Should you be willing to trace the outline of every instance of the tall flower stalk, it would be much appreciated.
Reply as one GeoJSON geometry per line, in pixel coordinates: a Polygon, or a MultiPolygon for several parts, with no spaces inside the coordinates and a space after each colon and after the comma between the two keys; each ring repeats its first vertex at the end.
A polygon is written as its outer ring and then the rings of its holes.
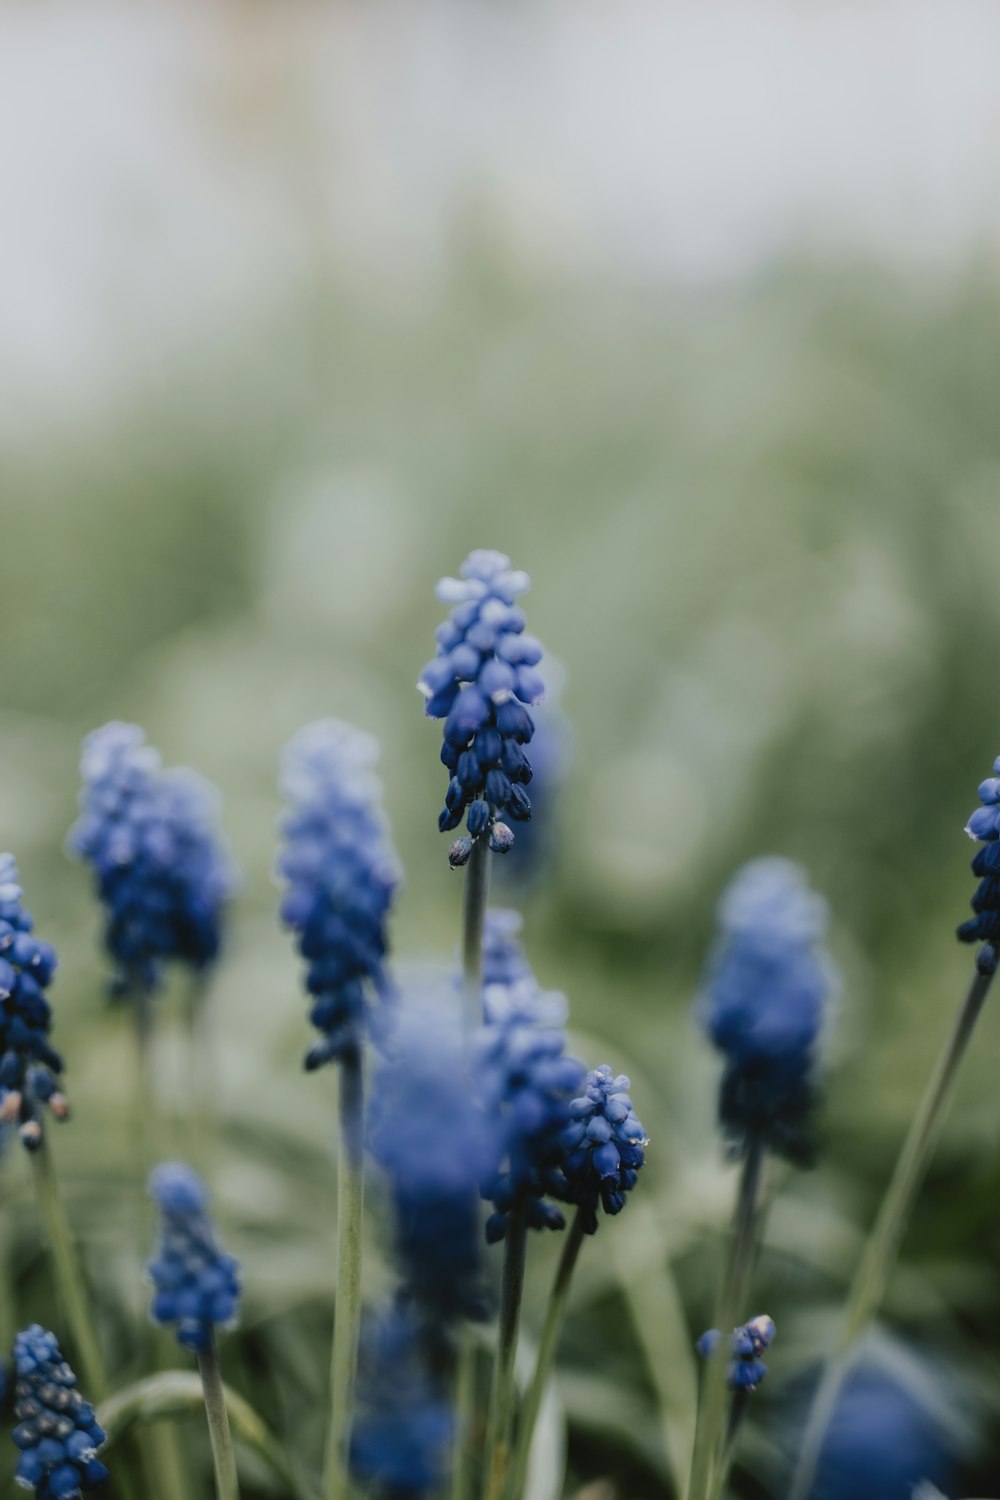
{"type": "Polygon", "coordinates": [[[392,996],[385,965],[387,917],[401,876],[381,812],[381,787],[374,770],[379,748],[372,737],[333,719],[305,726],[287,746],[282,759],[280,787],[288,806],[277,870],[287,885],[281,908],[282,919],[293,930],[307,967],[305,984],[311,999],[310,1019],[320,1035],[305,1057],[305,1068],[311,1071],[334,1061],[340,1065],[336,1314],[331,1359],[331,1407],[323,1487],[328,1500],[341,1500],[348,1490],[348,1453],[361,1313],[361,1261],[364,1185],[363,1164],[365,1109],[363,1042],[370,1033],[384,1034],[392,996]]]}
{"type": "Polygon", "coordinates": [[[983,781],[978,789],[981,805],[973,813],[964,831],[981,845],[972,862],[972,872],[981,879],[972,901],[974,916],[960,925],[956,933],[961,942],[981,945],[976,954],[976,969],[914,1116],[845,1300],[836,1345],[820,1379],[804,1431],[789,1500],[806,1500],[814,1478],[825,1433],[851,1365],[859,1339],[877,1313],[902,1242],[912,1207],[945,1123],[946,1111],[958,1072],[991,987],[997,967],[1000,942],[1000,756],[991,777],[983,781]]]}

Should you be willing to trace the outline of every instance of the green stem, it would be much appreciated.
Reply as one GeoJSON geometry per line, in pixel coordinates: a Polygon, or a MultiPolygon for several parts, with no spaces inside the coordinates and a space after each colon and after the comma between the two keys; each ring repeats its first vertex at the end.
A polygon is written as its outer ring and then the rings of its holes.
{"type": "Polygon", "coordinates": [[[239,1500],[239,1486],[235,1458],[216,1341],[213,1333],[209,1345],[197,1353],[212,1449],[218,1500],[239,1500]]]}
{"type": "Polygon", "coordinates": [[[723,1468],[721,1449],[723,1442],[731,1332],[744,1308],[751,1269],[765,1148],[756,1136],[749,1142],[743,1162],[728,1256],[717,1311],[717,1323],[720,1333],[718,1348],[705,1363],[688,1500],[708,1500],[723,1468]]]}
{"type": "Polygon", "coordinates": [[[96,1334],[90,1318],[83,1274],[59,1192],[47,1134],[43,1128],[40,1145],[31,1155],[37,1199],[52,1255],[58,1296],[72,1339],[86,1393],[91,1401],[100,1401],[107,1392],[107,1380],[96,1334]]]}
{"type": "Polygon", "coordinates": [[[944,1124],[949,1095],[991,985],[993,974],[976,972],[917,1109],[849,1290],[842,1315],[838,1340],[816,1392],[806,1426],[789,1500],[805,1500],[813,1480],[822,1442],[858,1340],[879,1308],[921,1183],[944,1124]]]}
{"type": "Polygon", "coordinates": [[[327,1500],[343,1500],[350,1488],[347,1463],[360,1324],[363,1199],[364,1093],[360,1053],[343,1060],[340,1069],[340,1132],[338,1166],[338,1251],[335,1320],[331,1368],[331,1410],[327,1441],[324,1488],[327,1500]]]}
{"type": "Polygon", "coordinates": [[[504,1246],[497,1354],[493,1373],[485,1463],[485,1500],[501,1500],[509,1461],[515,1399],[515,1364],[525,1265],[527,1234],[526,1210],[522,1206],[509,1215],[504,1246]]]}
{"type": "Polygon", "coordinates": [[[471,1436],[475,1410],[475,1393],[476,1349],[467,1329],[461,1329],[454,1385],[454,1404],[456,1416],[456,1426],[452,1449],[450,1488],[450,1500],[466,1500],[472,1490],[472,1453],[471,1436]]]}
{"type": "Polygon", "coordinates": [[[463,995],[466,1023],[470,1030],[482,1021],[483,935],[490,883],[490,850],[485,835],[475,839],[466,870],[463,905],[463,928],[462,949],[463,971],[463,995]]]}
{"type": "Polygon", "coordinates": [[[571,1280],[584,1239],[583,1210],[578,1208],[565,1240],[550,1295],[532,1379],[520,1413],[517,1441],[511,1466],[507,1494],[509,1500],[519,1500],[525,1484],[534,1432],[543,1398],[552,1370],[565,1317],[571,1280]]]}

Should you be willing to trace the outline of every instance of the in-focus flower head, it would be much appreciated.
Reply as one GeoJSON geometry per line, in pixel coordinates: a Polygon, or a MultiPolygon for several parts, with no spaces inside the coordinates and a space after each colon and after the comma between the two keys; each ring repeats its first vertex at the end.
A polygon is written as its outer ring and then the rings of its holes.
{"type": "Polygon", "coordinates": [[[816,1046],[835,975],[822,943],[827,923],[826,902],[810,889],[801,868],[779,857],[752,861],[739,871],[723,894],[718,910],[718,934],[702,989],[700,1012],[703,1026],[726,1060],[718,1111],[725,1134],[742,1151],[752,1137],[793,1160],[807,1160],[813,1148],[809,1123],[816,1099],[813,1072],[816,1046]]]}
{"type": "Polygon", "coordinates": [[[287,744],[281,761],[280,789],[289,807],[282,825],[283,842],[276,867],[287,885],[281,908],[282,919],[293,930],[307,967],[305,983],[312,1000],[310,1019],[321,1035],[304,1060],[309,1070],[356,1053],[371,1017],[369,997],[387,998],[389,990],[384,961],[387,949],[386,921],[401,875],[381,809],[381,785],[374,770],[379,750],[374,737],[330,718],[306,726],[287,744]]]}
{"type": "Polygon", "coordinates": [[[182,768],[164,771],[158,753],[145,743],[145,734],[138,726],[113,721],[87,736],[82,749],[80,817],[68,836],[68,851],[92,867],[99,898],[105,909],[104,942],[113,964],[112,991],[120,996],[157,987],[165,962],[178,961],[197,971],[205,970],[219,955],[224,905],[236,890],[237,874],[218,831],[218,797],[214,788],[194,771],[182,768]]]}
{"type": "Polygon", "coordinates": [[[173,1327],[180,1345],[196,1351],[209,1347],[215,1329],[235,1326],[241,1291],[238,1260],[222,1251],[207,1211],[208,1193],[204,1183],[190,1167],[173,1161],[156,1167],[150,1175],[149,1191],[160,1210],[160,1233],[155,1256],[146,1266],[154,1287],[151,1315],[161,1326],[173,1327]]]}
{"type": "Polygon", "coordinates": [[[76,1377],[64,1359],[54,1335],[35,1324],[17,1335],[13,1348],[16,1373],[15,1413],[18,1421],[11,1438],[21,1452],[15,1476],[21,1485],[34,1490],[38,1500],[75,1500],[83,1491],[95,1488],[108,1478],[108,1471],[95,1455],[106,1436],[96,1420],[94,1407],[85,1401],[76,1388],[76,1377]]]}
{"type": "Polygon", "coordinates": [[[455,1416],[439,1382],[428,1366],[420,1330],[411,1310],[400,1303],[362,1325],[356,1409],[350,1444],[350,1469],[357,1481],[380,1492],[408,1500],[441,1491],[446,1480],[449,1454],[455,1429],[455,1416]]]}
{"type": "Polygon", "coordinates": [[[17,1123],[20,1139],[29,1150],[37,1149],[42,1140],[41,1105],[47,1103],[57,1119],[65,1119],[69,1111],[58,1076],[65,1065],[48,1040],[52,1011],[45,993],[57,967],[56,950],[33,934],[33,919],[23,905],[16,862],[11,854],[0,854],[0,1125],[17,1123]]]}
{"type": "Polygon", "coordinates": [[[498,1155],[495,1122],[476,1106],[466,1065],[458,1009],[409,998],[398,1010],[397,1021],[373,1085],[369,1135],[370,1150],[388,1179],[394,1215],[395,1244],[405,1295],[436,1326],[445,1327],[457,1318],[481,1315],[484,1310],[480,1274],[480,1181],[495,1172],[498,1155]]]}
{"type": "Polygon", "coordinates": [[[981,805],[972,814],[965,829],[970,838],[980,841],[984,847],[978,850],[972,862],[972,871],[981,880],[972,901],[975,916],[957,927],[957,936],[961,942],[983,944],[976,958],[978,970],[984,974],[991,974],[996,970],[1000,945],[1000,756],[994,764],[994,775],[983,781],[978,790],[981,805]]]}
{"type": "Polygon", "coordinates": [[[531,743],[532,782],[531,787],[532,816],[530,822],[519,827],[509,860],[503,861],[497,872],[500,881],[521,891],[545,875],[558,854],[558,827],[561,799],[572,768],[574,749],[574,735],[570,720],[558,701],[565,673],[547,652],[545,669],[546,691],[544,702],[531,712],[536,725],[531,743]]]}
{"type": "Polygon", "coordinates": [[[566,1198],[567,1186],[562,1170],[563,1155],[562,1135],[570,1120],[570,1101],[579,1093],[586,1072],[581,1062],[565,1054],[566,1001],[562,995],[541,991],[533,977],[525,977],[510,985],[490,984],[483,991],[485,1022],[473,1038],[472,1063],[478,1097],[485,1113],[499,1123],[501,1162],[499,1170],[483,1184],[483,1195],[495,1205],[485,1231],[491,1243],[504,1237],[510,1214],[523,1210],[529,1228],[564,1228],[564,1216],[546,1197],[566,1198]]]}
{"type": "MultiPolygon", "coordinates": [[[[443,578],[436,587],[439,600],[455,605],[448,620],[437,631],[438,654],[424,669],[418,682],[428,717],[445,719],[441,760],[452,775],[438,824],[443,832],[457,827],[465,816],[470,840],[487,837],[494,852],[507,852],[514,841],[509,821],[523,822],[531,817],[531,803],[525,788],[533,773],[523,747],[533,738],[534,722],[527,706],[539,703],[544,695],[544,683],[537,668],[542,656],[541,644],[525,633],[524,614],[513,601],[531,585],[527,575],[511,568],[510,559],[496,551],[480,550],[472,552],[460,568],[461,578],[443,578]]],[[[464,863],[472,849],[468,840],[458,840],[449,855],[453,866],[464,863]]]]}
{"type": "Polygon", "coordinates": [[[583,1230],[590,1235],[597,1230],[599,1205],[606,1213],[616,1214],[621,1211],[644,1163],[644,1150],[648,1138],[634,1111],[630,1094],[630,1079],[624,1075],[613,1075],[610,1065],[604,1064],[587,1073],[582,1094],[570,1102],[571,1123],[562,1132],[561,1143],[563,1148],[562,1171],[567,1182],[566,1198],[583,1210],[583,1230]]]}
{"type": "MultiPolygon", "coordinates": [[[[733,1330],[731,1337],[731,1360],[726,1375],[731,1390],[752,1391],[761,1383],[768,1370],[761,1357],[773,1342],[776,1332],[773,1320],[765,1315],[760,1315],[733,1330]]],[[[703,1334],[696,1344],[697,1352],[704,1358],[711,1356],[719,1346],[720,1330],[712,1329],[703,1334]]]]}

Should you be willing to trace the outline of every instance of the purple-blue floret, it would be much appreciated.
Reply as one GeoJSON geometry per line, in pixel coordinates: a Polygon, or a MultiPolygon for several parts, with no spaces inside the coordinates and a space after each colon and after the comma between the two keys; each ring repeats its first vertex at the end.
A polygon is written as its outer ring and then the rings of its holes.
{"type": "Polygon", "coordinates": [[[160,1211],[160,1232],[155,1256],[146,1266],[155,1290],[150,1313],[160,1326],[173,1327],[179,1344],[196,1352],[210,1347],[215,1329],[235,1326],[241,1293],[238,1260],[222,1251],[207,1211],[208,1190],[193,1169],[181,1163],[163,1163],[150,1174],[149,1190],[160,1211]]]}
{"type": "Polygon", "coordinates": [[[0,1124],[17,1124],[20,1138],[28,1150],[37,1149],[42,1140],[41,1106],[46,1103],[59,1120],[69,1115],[59,1076],[65,1064],[48,1040],[52,1010],[46,995],[57,965],[57,956],[51,945],[33,936],[33,919],[23,905],[17,866],[12,855],[0,854],[0,1124]]]}
{"type": "Polygon", "coordinates": [[[412,1309],[399,1302],[362,1326],[356,1408],[350,1443],[349,1466],[355,1480],[377,1492],[403,1500],[411,1500],[440,1491],[445,1484],[455,1428],[455,1416],[439,1377],[428,1362],[424,1332],[412,1309]]]}
{"type": "Polygon", "coordinates": [[[604,1064],[588,1073],[582,1093],[569,1104],[571,1122],[562,1132],[561,1143],[564,1151],[562,1171],[566,1181],[566,1200],[577,1205],[581,1212],[583,1231],[591,1235],[597,1230],[599,1205],[609,1214],[617,1214],[626,1206],[627,1194],[635,1187],[638,1172],[644,1164],[647,1136],[634,1111],[629,1091],[631,1082],[626,1075],[613,1075],[610,1065],[604,1064]]]}
{"type": "Polygon", "coordinates": [[[16,1371],[15,1412],[18,1421],[11,1436],[20,1453],[15,1476],[20,1484],[33,1489],[38,1500],[75,1500],[83,1491],[95,1488],[109,1478],[107,1469],[96,1456],[97,1449],[105,1442],[105,1434],[97,1422],[94,1407],[83,1399],[76,1387],[76,1377],[62,1355],[54,1335],[35,1324],[15,1336],[14,1361],[16,1371]]]}
{"type": "MultiPolygon", "coordinates": [[[[765,1315],[760,1315],[733,1330],[730,1342],[731,1358],[727,1372],[727,1380],[731,1390],[751,1392],[760,1384],[766,1374],[767,1368],[761,1357],[774,1340],[776,1330],[773,1320],[765,1315]]],[[[718,1348],[720,1340],[719,1330],[711,1329],[702,1335],[696,1343],[697,1352],[704,1358],[710,1358],[718,1348]]]]}
{"type": "Polygon", "coordinates": [[[971,903],[975,915],[957,927],[957,936],[961,942],[983,944],[976,956],[977,969],[983,974],[991,974],[996,970],[1000,948],[1000,756],[994,764],[994,775],[981,783],[978,790],[981,805],[971,815],[965,830],[969,837],[982,843],[972,862],[972,871],[981,880],[971,903]]]}

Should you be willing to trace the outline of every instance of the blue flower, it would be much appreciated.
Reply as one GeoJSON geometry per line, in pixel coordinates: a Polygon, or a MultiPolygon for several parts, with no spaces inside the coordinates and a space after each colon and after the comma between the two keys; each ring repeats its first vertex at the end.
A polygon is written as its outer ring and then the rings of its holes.
{"type": "Polygon", "coordinates": [[[964,943],[984,943],[976,959],[979,972],[989,975],[996,970],[1000,945],[1000,756],[994,764],[994,775],[981,783],[978,790],[981,806],[972,813],[965,830],[969,837],[984,844],[972,860],[972,871],[981,881],[971,903],[976,915],[959,926],[956,936],[964,943]]]}
{"type": "Polygon", "coordinates": [[[827,1428],[809,1500],[858,1500],[859,1496],[877,1496],[879,1500],[910,1500],[918,1481],[928,1480],[939,1486],[948,1485],[954,1474],[954,1453],[938,1419],[939,1414],[887,1373],[873,1367],[863,1367],[849,1375],[827,1428]]]}
{"type": "Polygon", "coordinates": [[[584,1232],[591,1234],[598,1228],[597,1208],[600,1204],[608,1214],[618,1214],[626,1204],[626,1196],[636,1184],[638,1170],[644,1165],[645,1131],[635,1114],[629,1094],[630,1081],[626,1075],[614,1076],[609,1065],[605,1064],[587,1074],[582,1094],[570,1102],[571,1123],[562,1131],[561,1142],[564,1153],[561,1165],[567,1185],[566,1200],[577,1205],[582,1212],[584,1232]]]}
{"type": "MultiPolygon", "coordinates": [[[[436,587],[439,600],[456,605],[447,621],[437,631],[438,653],[422,672],[417,686],[426,699],[425,715],[445,719],[441,760],[452,775],[438,824],[442,832],[456,828],[465,817],[470,841],[486,836],[494,852],[506,852],[514,841],[508,820],[525,821],[531,817],[531,803],[525,788],[533,773],[523,747],[531,741],[535,725],[526,705],[535,705],[544,697],[544,683],[537,669],[543,653],[540,644],[524,632],[525,619],[514,600],[531,585],[526,573],[511,570],[510,559],[498,552],[481,550],[472,552],[460,569],[461,579],[443,578],[436,587]]],[[[472,848],[469,840],[458,840],[450,855],[452,864],[464,864],[472,848]]]]}
{"type": "Polygon", "coordinates": [[[12,855],[3,853],[0,857],[0,1124],[18,1123],[20,1139],[29,1150],[38,1149],[42,1136],[40,1105],[47,1103],[58,1120],[66,1118],[69,1111],[58,1077],[65,1065],[48,1041],[52,1010],[45,994],[58,964],[54,948],[33,935],[32,915],[24,908],[16,863],[12,855]]]}
{"type": "Polygon", "coordinates": [[[455,1428],[455,1416],[439,1383],[428,1366],[422,1333],[410,1310],[399,1304],[362,1326],[356,1410],[350,1445],[349,1464],[356,1481],[402,1500],[411,1500],[441,1490],[447,1477],[448,1460],[455,1428]]]}
{"type": "Polygon", "coordinates": [[[533,978],[519,935],[522,925],[521,913],[505,908],[489,908],[485,916],[483,938],[483,986],[496,985],[509,986],[521,980],[533,978]]]}
{"type": "Polygon", "coordinates": [[[564,1228],[564,1216],[545,1196],[566,1197],[568,1188],[562,1169],[564,1155],[562,1136],[570,1121],[570,1103],[582,1087],[585,1071],[581,1063],[565,1054],[566,1001],[561,995],[542,991],[530,976],[511,985],[493,984],[484,987],[485,1023],[473,1037],[472,1062],[480,1102],[487,1115],[498,1122],[501,1155],[499,1170],[483,1183],[483,1195],[495,1205],[485,1231],[491,1243],[504,1237],[510,1215],[523,1211],[529,1228],[564,1228]]]}
{"type": "Polygon", "coordinates": [[[211,785],[190,769],[162,770],[159,757],[138,726],[113,721],[86,737],[82,754],[81,816],[68,835],[68,851],[92,867],[98,895],[105,908],[104,942],[113,964],[112,992],[122,996],[156,988],[165,963],[176,960],[197,972],[207,969],[219,954],[224,905],[234,892],[237,875],[217,829],[217,796],[211,785]]]}
{"type": "Polygon", "coordinates": [[[236,1323],[241,1291],[238,1260],[222,1251],[207,1211],[208,1191],[194,1170],[181,1163],[163,1163],[150,1174],[149,1189],[161,1212],[160,1235],[154,1258],[146,1266],[155,1290],[150,1313],[160,1326],[174,1326],[179,1344],[196,1351],[209,1347],[216,1327],[229,1328],[236,1323]]]}
{"type": "Polygon", "coordinates": [[[520,888],[543,875],[549,868],[557,851],[556,833],[562,794],[571,769],[574,737],[570,721],[558,702],[560,670],[548,655],[546,661],[546,699],[533,713],[535,730],[531,743],[532,780],[531,787],[532,818],[520,828],[508,859],[500,867],[500,879],[520,888]]]}
{"type": "Polygon", "coordinates": [[[493,1121],[474,1104],[457,1011],[409,1001],[403,1007],[373,1085],[369,1137],[370,1150],[388,1178],[393,1206],[396,1250],[403,1278],[404,1294],[437,1324],[446,1325],[458,1318],[481,1315],[479,1182],[496,1169],[497,1147],[493,1121]]]}
{"type": "Polygon", "coordinates": [[[754,860],[739,871],[725,891],[718,907],[719,933],[704,982],[700,1005],[702,1024],[726,1061],[719,1102],[720,1120],[727,1137],[742,1151],[753,1137],[792,1160],[808,1160],[812,1147],[809,1125],[815,1102],[814,1054],[834,976],[832,966],[821,945],[827,923],[827,904],[810,889],[800,868],[782,858],[754,860]]]}
{"type": "Polygon", "coordinates": [[[95,1488],[109,1478],[107,1469],[95,1456],[106,1435],[97,1423],[93,1406],[84,1401],[76,1387],[76,1377],[64,1360],[54,1335],[35,1324],[17,1335],[13,1348],[17,1376],[15,1412],[18,1421],[11,1438],[21,1452],[15,1476],[20,1484],[35,1491],[38,1500],[73,1500],[83,1491],[95,1488]]]}
{"type": "Polygon", "coordinates": [[[373,770],[379,750],[373,737],[332,719],[307,725],[287,745],[282,760],[280,787],[289,809],[282,826],[284,841],[278,860],[278,872],[288,884],[281,906],[281,918],[294,932],[307,967],[305,985],[313,1001],[309,1019],[322,1035],[304,1059],[307,1070],[356,1054],[370,1019],[369,997],[388,998],[389,990],[384,961],[387,949],[386,921],[401,875],[381,810],[381,785],[373,770]]]}
{"type": "MultiPolygon", "coordinates": [[[[767,1368],[761,1357],[774,1340],[776,1330],[772,1319],[765,1315],[760,1315],[733,1330],[731,1337],[732,1358],[727,1371],[728,1384],[732,1390],[751,1392],[760,1384],[766,1374],[767,1368]]],[[[718,1347],[720,1339],[719,1329],[712,1329],[701,1336],[696,1344],[697,1352],[704,1358],[710,1357],[718,1347]]]]}

